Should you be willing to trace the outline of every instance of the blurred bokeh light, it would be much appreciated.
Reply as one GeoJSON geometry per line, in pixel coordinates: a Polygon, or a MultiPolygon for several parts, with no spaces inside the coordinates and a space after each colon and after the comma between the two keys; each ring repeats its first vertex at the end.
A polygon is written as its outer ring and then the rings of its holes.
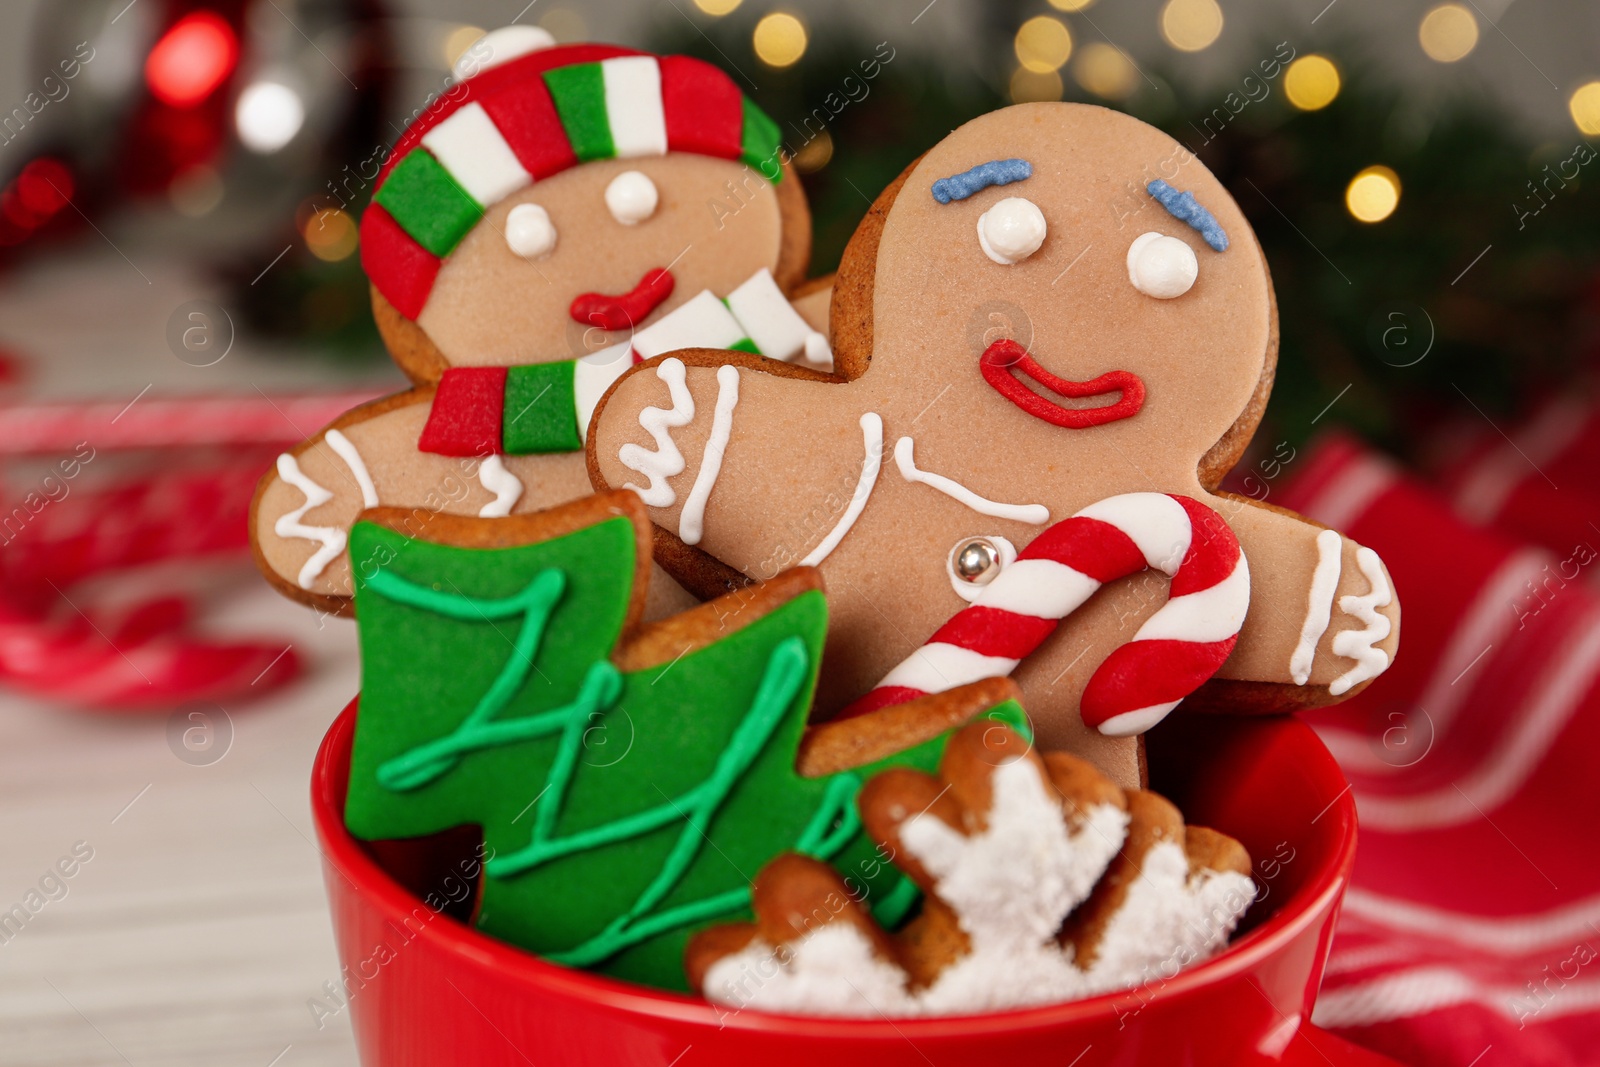
{"type": "Polygon", "coordinates": [[[1476,18],[1471,10],[1457,3],[1443,3],[1429,10],[1419,25],[1419,41],[1424,52],[1429,58],[1442,63],[1456,62],[1471,53],[1477,44],[1479,32],[1476,18]]]}
{"type": "Polygon", "coordinates": [[[1351,215],[1360,221],[1368,223],[1380,222],[1389,217],[1397,208],[1401,193],[1400,179],[1394,170],[1384,165],[1374,165],[1361,170],[1351,181],[1346,190],[1346,205],[1351,215]]]}

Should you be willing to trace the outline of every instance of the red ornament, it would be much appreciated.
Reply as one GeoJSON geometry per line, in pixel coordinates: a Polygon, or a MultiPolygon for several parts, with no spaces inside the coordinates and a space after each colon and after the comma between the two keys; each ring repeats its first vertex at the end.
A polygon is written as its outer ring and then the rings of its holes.
{"type": "Polygon", "coordinates": [[[225,82],[237,66],[240,52],[239,40],[232,26],[215,12],[199,11],[186,16],[173,25],[150,51],[145,64],[145,79],[153,94],[164,103],[181,108],[191,107],[205,100],[225,82]]]}

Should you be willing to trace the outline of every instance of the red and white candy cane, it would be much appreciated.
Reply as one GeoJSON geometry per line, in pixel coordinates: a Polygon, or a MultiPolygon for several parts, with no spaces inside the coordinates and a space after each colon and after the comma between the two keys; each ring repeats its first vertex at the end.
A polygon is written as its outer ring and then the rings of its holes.
{"type": "Polygon", "coordinates": [[[1152,567],[1170,576],[1169,600],[1097,668],[1080,700],[1083,722],[1109,736],[1130,736],[1149,729],[1219,669],[1233,649],[1249,605],[1249,569],[1234,533],[1214,510],[1185,496],[1143,492],[1107,497],[1043,531],[982,591],[972,605],[953,616],[932,638],[841,714],[850,717],[986,678],[1006,676],[1104,584],[1152,567]]]}

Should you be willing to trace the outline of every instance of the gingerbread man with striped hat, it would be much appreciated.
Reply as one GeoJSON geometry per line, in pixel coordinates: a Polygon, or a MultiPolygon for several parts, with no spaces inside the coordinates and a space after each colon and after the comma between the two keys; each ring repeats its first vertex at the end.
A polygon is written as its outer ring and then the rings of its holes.
{"type": "Polygon", "coordinates": [[[835,374],[723,352],[685,351],[630,369],[599,403],[587,445],[595,485],[636,488],[661,529],[656,559],[700,596],[806,563],[822,570],[832,617],[817,713],[849,716],[998,675],[1019,681],[1041,746],[1085,754],[1125,786],[1140,782],[1137,736],[1176,707],[1261,712],[1328,704],[1358,691],[1389,666],[1398,645],[1399,603],[1383,564],[1373,552],[1292,513],[1217,490],[1260,422],[1273,378],[1278,335],[1268,265],[1242,213],[1218,180],[1174,139],[1130,117],[1094,106],[1047,102],[1010,107],[966,123],[914,163],[878,198],[847,249],[835,283],[832,316],[835,374]]]}
{"type": "MultiPolygon", "coordinates": [[[[492,516],[539,510],[589,494],[581,447],[594,404],[615,379],[640,360],[685,347],[731,349],[825,371],[833,368],[827,333],[828,281],[806,282],[811,222],[803,193],[781,150],[779,129],[721,70],[697,60],[597,45],[556,46],[543,30],[514,26],[482,37],[457,64],[458,81],[408,126],[385,163],[361,225],[361,259],[370,279],[375,318],[389,351],[415,388],[358,408],[278,460],[259,487],[251,519],[252,539],[260,567],[283,593],[326,610],[348,613],[352,586],[345,534],[362,509],[379,505],[417,508],[419,529],[431,512],[492,516]]],[[[694,602],[659,572],[651,587],[654,615],[694,602]]]]}

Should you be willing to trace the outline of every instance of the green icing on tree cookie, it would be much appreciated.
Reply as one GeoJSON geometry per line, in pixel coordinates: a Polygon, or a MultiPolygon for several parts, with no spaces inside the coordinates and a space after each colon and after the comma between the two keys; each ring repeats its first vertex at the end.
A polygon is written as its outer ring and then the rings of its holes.
{"type": "MultiPolygon", "coordinates": [[[[824,778],[802,779],[793,768],[816,682],[826,625],[824,597],[810,590],[709,645],[647,670],[622,673],[609,660],[625,626],[636,566],[634,526],[622,516],[543,542],[506,548],[470,548],[414,540],[374,523],[358,523],[351,532],[363,674],[346,817],[350,832],[363,839],[414,837],[464,825],[482,826],[488,853],[477,925],[487,933],[564,963],[668,988],[685,989],[682,949],[696,928],[749,915],[749,878],[777,853],[790,848],[830,860],[867,896],[881,922],[894,926],[916,901],[916,891],[863,834],[854,801],[862,782],[887,765],[934,770],[945,739],[935,739],[878,764],[824,778]]],[[[1021,710],[1010,704],[993,712],[1021,726],[1021,710]]]]}

